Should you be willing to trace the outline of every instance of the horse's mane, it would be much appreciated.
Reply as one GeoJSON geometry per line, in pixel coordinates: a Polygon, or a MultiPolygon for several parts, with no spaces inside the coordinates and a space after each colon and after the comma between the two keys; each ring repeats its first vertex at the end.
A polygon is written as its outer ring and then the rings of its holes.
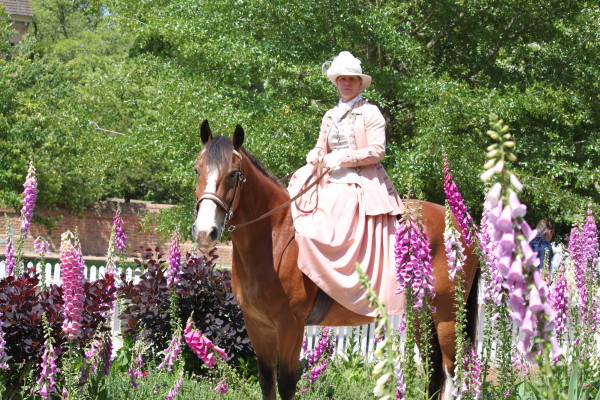
{"type": "MultiPolygon", "coordinates": [[[[219,169],[223,165],[231,158],[233,150],[233,146],[230,138],[225,136],[216,136],[206,144],[205,148],[208,166],[219,169]]],[[[242,147],[239,149],[262,174],[280,186],[282,186],[275,176],[269,171],[259,159],[242,147]]]]}

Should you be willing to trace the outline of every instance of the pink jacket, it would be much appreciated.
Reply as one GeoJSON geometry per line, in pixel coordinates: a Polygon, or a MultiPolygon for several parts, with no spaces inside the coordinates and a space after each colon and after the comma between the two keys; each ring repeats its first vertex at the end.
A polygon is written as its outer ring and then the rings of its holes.
{"type": "MultiPolygon", "coordinates": [[[[361,179],[361,188],[365,203],[367,215],[391,214],[396,215],[401,213],[404,207],[394,186],[380,162],[385,154],[385,120],[377,106],[370,104],[363,100],[359,100],[353,105],[348,123],[354,128],[349,137],[349,143],[350,149],[342,152],[341,166],[348,167],[355,167],[361,179]]],[[[323,118],[318,140],[315,147],[327,153],[331,151],[327,145],[327,138],[334,122],[332,121],[333,109],[330,109],[323,118]]]]}

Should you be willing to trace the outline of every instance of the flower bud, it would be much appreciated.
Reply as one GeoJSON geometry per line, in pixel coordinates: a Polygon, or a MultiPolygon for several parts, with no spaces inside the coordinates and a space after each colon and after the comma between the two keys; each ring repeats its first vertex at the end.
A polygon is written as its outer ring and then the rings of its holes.
{"type": "Polygon", "coordinates": [[[496,165],[494,169],[495,172],[500,173],[503,171],[504,165],[504,161],[502,160],[500,160],[496,165]]]}
{"type": "Polygon", "coordinates": [[[499,153],[499,152],[496,148],[496,150],[489,151],[486,156],[486,157],[492,159],[490,158],[495,158],[499,153]]]}
{"type": "MultiPolygon", "coordinates": [[[[506,134],[507,133],[509,129],[508,125],[503,125],[499,131],[499,133],[504,134],[506,134]]],[[[505,140],[510,138],[510,134],[509,134],[503,136],[505,140]],[[508,135],[508,137],[504,137],[507,136],[508,135]]]]}
{"type": "Polygon", "coordinates": [[[383,360],[376,364],[376,365],[373,370],[373,375],[378,375],[382,372],[386,365],[386,360],[383,360]]]}
{"type": "Polygon", "coordinates": [[[512,153],[508,153],[507,155],[507,159],[512,162],[516,161],[517,159],[516,155],[512,153]]]}
{"type": "Polygon", "coordinates": [[[486,133],[494,140],[498,140],[499,136],[498,135],[495,131],[491,130],[488,130],[486,133]]]}
{"type": "Polygon", "coordinates": [[[495,173],[495,168],[493,168],[486,171],[480,175],[480,179],[485,182],[486,181],[488,181],[495,173]]]}
{"type": "Polygon", "coordinates": [[[496,163],[496,159],[489,159],[484,165],[484,169],[487,170],[493,167],[496,163]]]}
{"type": "Polygon", "coordinates": [[[386,338],[379,343],[374,353],[375,357],[382,357],[384,354],[385,349],[387,345],[387,341],[388,339],[386,338]]]}
{"type": "Polygon", "coordinates": [[[498,144],[496,143],[492,143],[494,144],[489,145],[486,150],[489,151],[491,151],[497,148],[498,148],[498,144]]]}
{"type": "MultiPolygon", "coordinates": [[[[511,148],[513,148],[515,146],[515,142],[511,140],[504,142],[504,147],[511,148]]],[[[507,136],[511,136],[509,135],[504,135],[507,136]]]]}

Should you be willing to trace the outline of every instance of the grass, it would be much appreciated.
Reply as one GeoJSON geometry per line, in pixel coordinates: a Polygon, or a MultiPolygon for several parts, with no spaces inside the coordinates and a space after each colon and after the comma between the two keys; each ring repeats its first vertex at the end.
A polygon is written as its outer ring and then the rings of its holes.
{"type": "MultiPolygon", "coordinates": [[[[310,383],[305,379],[299,380],[296,399],[311,400],[334,399],[345,400],[370,400],[374,398],[372,392],[375,381],[368,374],[371,366],[363,366],[359,369],[349,368],[340,360],[336,360],[329,365],[327,369],[316,382],[310,383]]],[[[178,378],[178,372],[164,372],[153,370],[138,380],[139,388],[133,388],[128,377],[125,372],[112,372],[105,381],[107,399],[116,400],[145,400],[164,399],[167,394],[173,387],[178,378]]],[[[207,400],[215,399],[222,400],[228,399],[243,400],[262,399],[260,388],[256,379],[244,380],[238,377],[228,380],[229,391],[225,394],[220,394],[213,391],[221,377],[198,377],[187,375],[184,379],[180,391],[175,398],[179,400],[194,400],[198,399],[207,400]]],[[[99,400],[104,397],[89,397],[99,400]]]]}

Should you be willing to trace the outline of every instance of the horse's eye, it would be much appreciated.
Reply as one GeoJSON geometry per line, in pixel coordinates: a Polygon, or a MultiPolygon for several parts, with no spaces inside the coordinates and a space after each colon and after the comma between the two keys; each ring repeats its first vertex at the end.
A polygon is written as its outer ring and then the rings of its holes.
{"type": "Polygon", "coordinates": [[[197,177],[199,175],[199,171],[196,166],[195,168],[194,166],[194,171],[197,177]]]}
{"type": "Polygon", "coordinates": [[[230,172],[228,175],[229,178],[235,178],[237,176],[238,172],[237,170],[230,172]]]}

